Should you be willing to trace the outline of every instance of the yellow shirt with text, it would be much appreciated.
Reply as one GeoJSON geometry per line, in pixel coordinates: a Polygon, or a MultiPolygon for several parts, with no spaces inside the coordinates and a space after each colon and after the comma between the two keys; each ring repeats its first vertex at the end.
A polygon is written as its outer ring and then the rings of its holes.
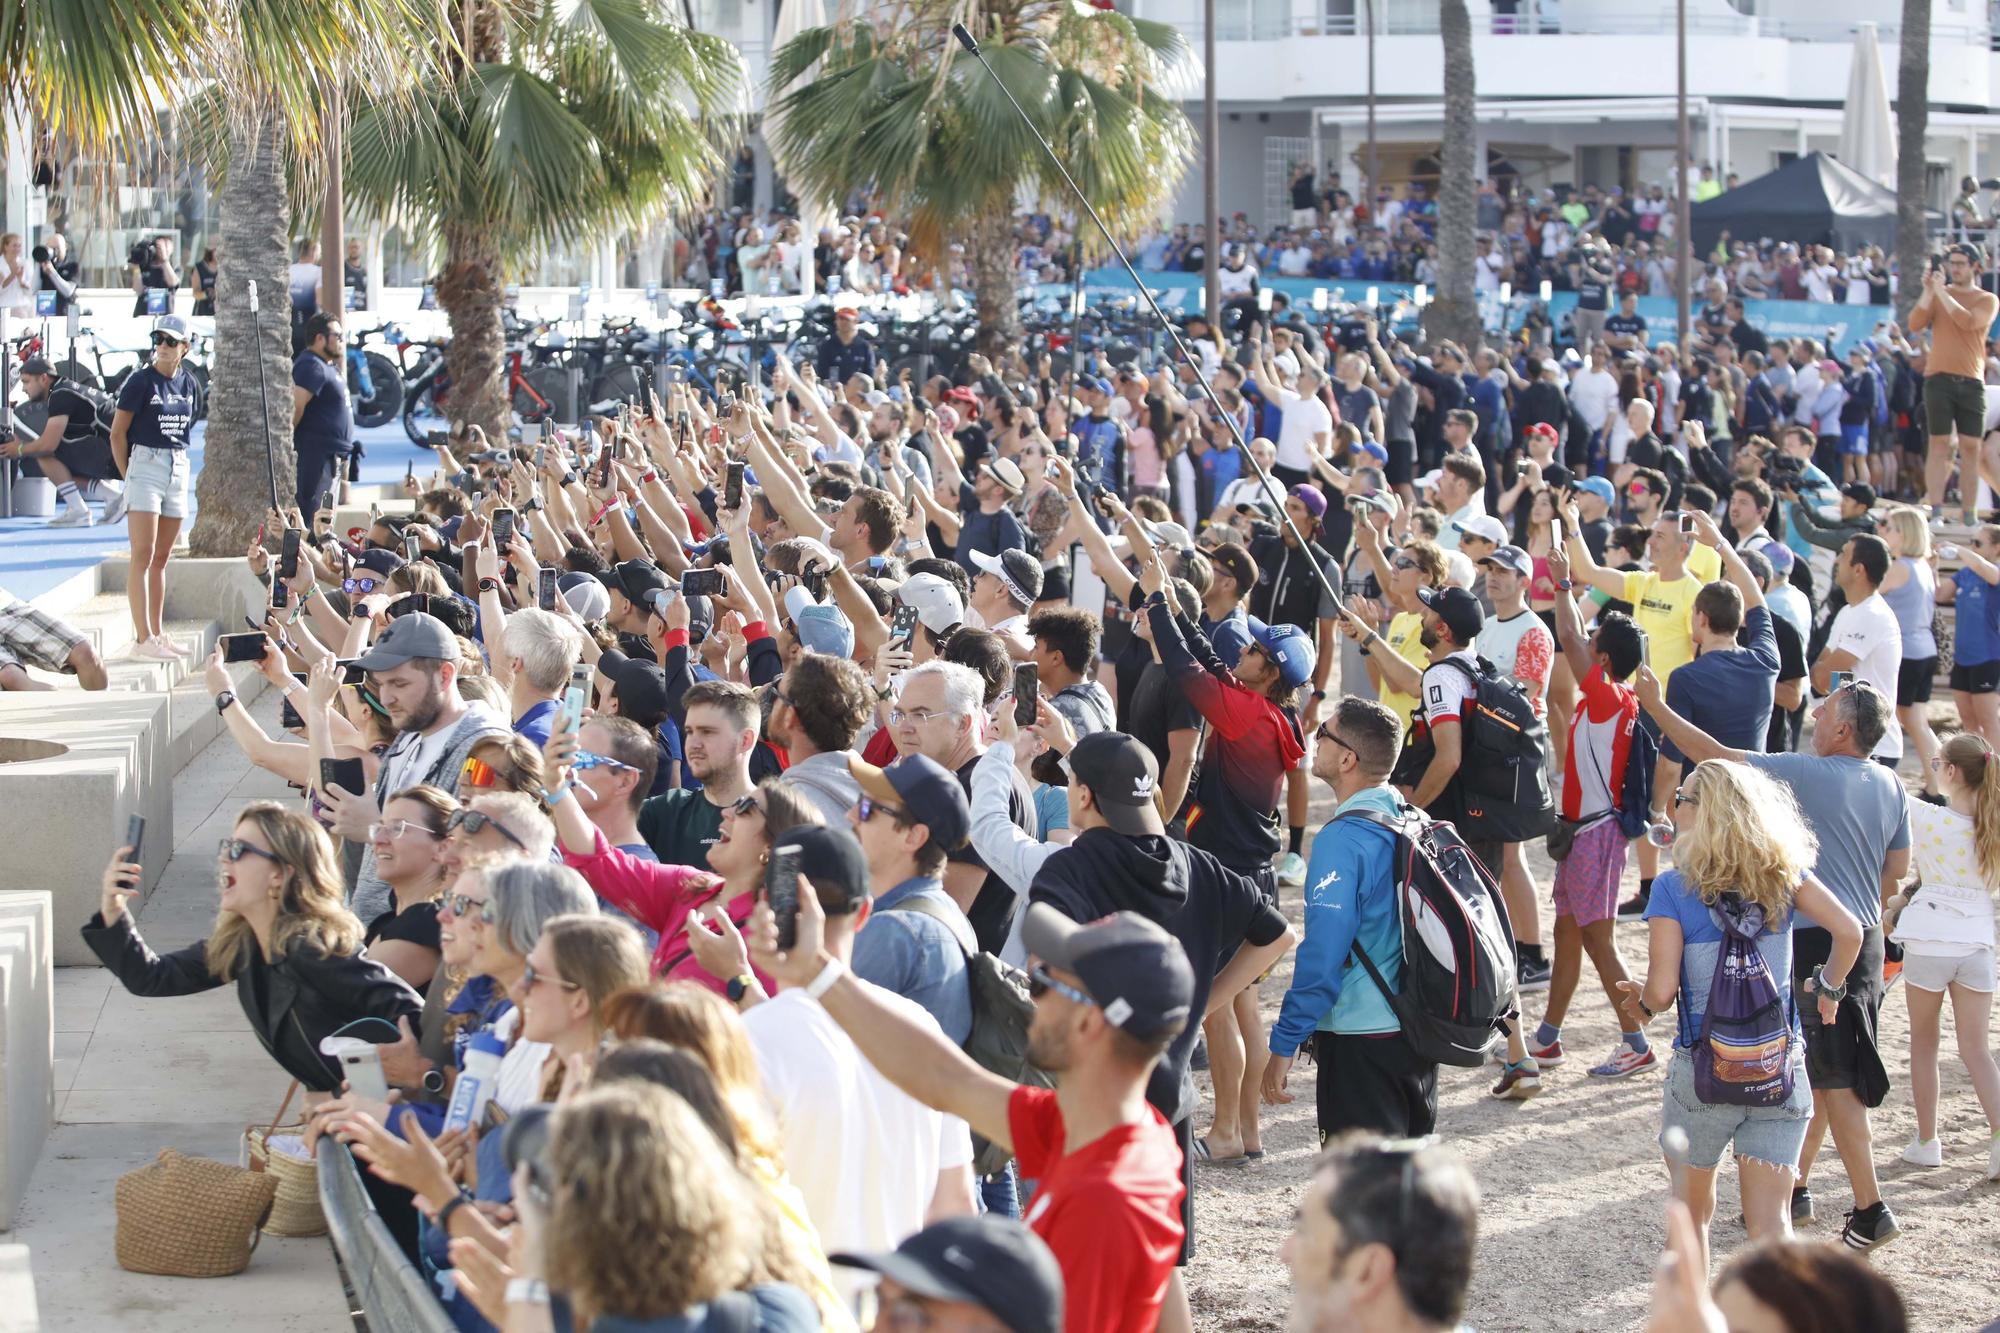
{"type": "MultiPolygon", "coordinates": [[[[1383,637],[1398,655],[1418,668],[1419,672],[1429,665],[1428,654],[1421,641],[1423,618],[1419,612],[1397,612],[1383,637]]],[[[1388,687],[1385,681],[1379,692],[1380,702],[1398,714],[1407,732],[1419,699],[1413,694],[1405,694],[1388,687]]]]}
{"type": "Polygon", "coordinates": [[[1664,688],[1672,672],[1694,658],[1694,647],[1691,634],[1691,607],[1704,582],[1692,573],[1668,582],[1652,571],[1632,571],[1625,574],[1622,599],[1634,605],[1633,622],[1648,638],[1648,663],[1664,688]]]}

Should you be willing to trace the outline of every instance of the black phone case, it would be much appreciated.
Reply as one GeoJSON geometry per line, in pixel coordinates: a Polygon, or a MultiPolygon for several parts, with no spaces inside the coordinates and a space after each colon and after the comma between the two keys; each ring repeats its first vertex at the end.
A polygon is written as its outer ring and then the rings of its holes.
{"type": "Polygon", "coordinates": [[[323,790],[334,785],[353,796],[363,794],[365,790],[365,774],[361,759],[323,759],[320,763],[320,785],[323,790]]]}

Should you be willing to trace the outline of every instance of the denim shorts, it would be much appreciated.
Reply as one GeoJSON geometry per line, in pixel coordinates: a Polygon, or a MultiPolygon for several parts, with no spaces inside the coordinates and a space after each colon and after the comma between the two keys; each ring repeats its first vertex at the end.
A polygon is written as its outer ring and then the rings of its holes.
{"type": "Polygon", "coordinates": [[[1693,1060],[1688,1052],[1678,1049],[1673,1054],[1663,1092],[1661,1144],[1668,1129],[1678,1126],[1688,1135],[1690,1165],[1700,1170],[1714,1170],[1733,1143],[1734,1154],[1795,1171],[1812,1112],[1812,1092],[1806,1073],[1803,1041],[1794,1035],[1792,1058],[1793,1092],[1784,1104],[1768,1108],[1704,1103],[1696,1096],[1693,1060]]]}
{"type": "Polygon", "coordinates": [[[134,446],[129,457],[126,479],[127,508],[129,512],[154,513],[163,518],[185,518],[187,514],[188,491],[191,468],[188,453],[185,449],[164,449],[147,446],[134,446]]]}

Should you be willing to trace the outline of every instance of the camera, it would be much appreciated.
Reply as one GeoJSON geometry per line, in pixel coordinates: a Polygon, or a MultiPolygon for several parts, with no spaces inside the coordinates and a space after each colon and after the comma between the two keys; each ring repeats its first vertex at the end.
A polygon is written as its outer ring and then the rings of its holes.
{"type": "Polygon", "coordinates": [[[43,264],[52,262],[52,255],[47,246],[38,244],[31,249],[31,257],[36,264],[43,264]]]}
{"type": "Polygon", "coordinates": [[[1803,481],[1804,461],[1779,451],[1774,451],[1767,460],[1762,470],[1762,478],[1775,492],[1796,491],[1803,481]]]}
{"type": "Polygon", "coordinates": [[[146,237],[134,243],[128,255],[128,263],[133,267],[144,269],[148,268],[154,263],[157,256],[156,242],[154,238],[146,237]]]}

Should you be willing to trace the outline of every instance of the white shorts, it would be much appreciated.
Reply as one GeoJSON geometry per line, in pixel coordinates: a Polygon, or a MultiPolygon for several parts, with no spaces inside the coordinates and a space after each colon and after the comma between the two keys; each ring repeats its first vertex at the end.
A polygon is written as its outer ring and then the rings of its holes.
{"type": "Polygon", "coordinates": [[[183,449],[164,449],[136,445],[132,450],[126,477],[127,508],[129,512],[153,513],[163,518],[185,518],[187,513],[188,491],[191,468],[187,451],[183,449]]]}
{"type": "Polygon", "coordinates": [[[1970,953],[1943,955],[1917,953],[1906,947],[1902,974],[1908,986],[1930,992],[1944,992],[1953,984],[1981,993],[1992,993],[1996,987],[1995,949],[1989,946],[1977,946],[1970,953]]]}

